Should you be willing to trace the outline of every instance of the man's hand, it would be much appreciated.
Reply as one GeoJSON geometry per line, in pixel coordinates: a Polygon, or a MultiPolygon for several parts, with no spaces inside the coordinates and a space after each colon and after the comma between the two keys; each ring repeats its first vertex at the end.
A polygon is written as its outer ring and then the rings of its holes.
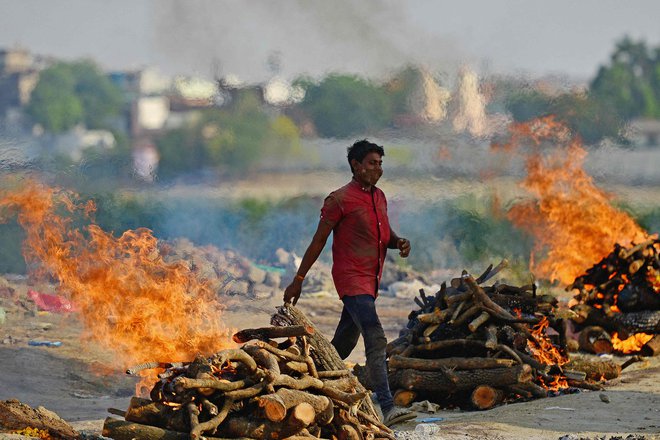
{"type": "Polygon", "coordinates": [[[290,285],[285,289],[283,299],[285,304],[291,303],[295,306],[301,294],[302,282],[295,278],[290,285]]]}
{"type": "Polygon", "coordinates": [[[410,253],[411,247],[410,241],[407,239],[403,238],[399,238],[397,242],[397,247],[399,250],[399,255],[403,258],[407,258],[410,253]]]}

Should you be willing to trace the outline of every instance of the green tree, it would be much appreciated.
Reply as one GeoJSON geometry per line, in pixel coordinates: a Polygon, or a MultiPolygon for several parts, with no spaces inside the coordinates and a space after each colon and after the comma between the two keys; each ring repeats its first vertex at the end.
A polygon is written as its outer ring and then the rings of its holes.
{"type": "Polygon", "coordinates": [[[156,144],[159,152],[160,158],[158,166],[158,175],[164,178],[169,178],[184,173],[192,172],[204,167],[206,163],[206,156],[200,138],[199,130],[194,124],[193,126],[174,129],[169,131],[163,136],[156,140],[156,144]]]}
{"type": "Polygon", "coordinates": [[[75,79],[75,93],[82,105],[84,122],[87,127],[93,129],[106,128],[108,118],[117,115],[121,111],[123,103],[123,98],[121,92],[99,68],[97,65],[90,61],[84,60],[72,63],[70,67],[75,79]]]}
{"type": "Polygon", "coordinates": [[[582,138],[585,143],[590,144],[594,144],[606,137],[611,138],[618,138],[623,127],[623,121],[616,112],[614,112],[600,100],[594,98],[588,94],[574,93],[565,93],[553,99],[549,108],[549,113],[556,115],[558,119],[564,123],[582,138]]]}
{"type": "Polygon", "coordinates": [[[418,67],[412,66],[407,66],[395,74],[387,83],[385,87],[391,101],[392,112],[396,115],[401,114],[405,114],[409,112],[409,100],[411,95],[422,80],[422,73],[418,67]]]}
{"type": "Polygon", "coordinates": [[[590,91],[594,99],[601,101],[625,120],[640,117],[660,118],[660,48],[650,50],[644,41],[633,41],[630,37],[625,37],[617,43],[608,65],[601,66],[596,76],[590,84],[590,91]]]}
{"type": "Polygon", "coordinates": [[[61,62],[41,72],[39,81],[32,94],[30,102],[26,110],[29,115],[47,131],[59,133],[67,130],[83,120],[83,105],[75,93],[75,80],[68,66],[61,62]]]}
{"type": "Polygon", "coordinates": [[[385,127],[392,120],[392,105],[385,88],[353,75],[346,75],[332,74],[323,79],[319,84],[307,84],[306,92],[301,107],[312,119],[319,134],[328,137],[345,137],[385,127]]]}
{"type": "Polygon", "coordinates": [[[249,172],[256,168],[263,158],[283,158],[300,153],[300,141],[298,129],[288,117],[281,115],[271,115],[264,110],[258,96],[251,90],[243,90],[228,108],[206,110],[192,125],[170,131],[158,140],[157,144],[160,155],[159,174],[163,177],[171,177],[181,173],[192,172],[205,168],[213,168],[231,174],[249,172]]]}
{"type": "Polygon", "coordinates": [[[505,107],[516,121],[524,121],[538,117],[549,113],[551,108],[551,98],[547,95],[539,91],[532,89],[526,89],[512,92],[506,99],[505,107]]]}
{"type": "Polygon", "coordinates": [[[121,92],[100,70],[92,61],[77,61],[71,63],[59,62],[42,71],[26,111],[32,117],[34,121],[40,124],[48,131],[58,133],[68,130],[78,123],[83,123],[89,128],[105,128],[108,118],[119,113],[123,104],[121,92]]]}

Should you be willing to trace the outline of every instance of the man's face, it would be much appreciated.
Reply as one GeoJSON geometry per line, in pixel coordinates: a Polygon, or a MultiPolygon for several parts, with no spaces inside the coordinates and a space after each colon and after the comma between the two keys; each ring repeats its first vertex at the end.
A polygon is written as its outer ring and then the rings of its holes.
{"type": "Polygon", "coordinates": [[[364,185],[376,185],[376,184],[382,175],[383,171],[382,166],[382,157],[376,152],[369,152],[360,163],[355,160],[354,172],[358,181],[364,185]]]}

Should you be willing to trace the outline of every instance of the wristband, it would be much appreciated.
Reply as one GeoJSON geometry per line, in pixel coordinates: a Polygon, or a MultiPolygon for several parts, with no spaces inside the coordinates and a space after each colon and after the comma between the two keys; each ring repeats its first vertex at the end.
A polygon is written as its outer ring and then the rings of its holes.
{"type": "Polygon", "coordinates": [[[300,280],[298,281],[302,281],[306,278],[305,277],[299,274],[296,274],[295,277],[295,279],[300,280]]]}

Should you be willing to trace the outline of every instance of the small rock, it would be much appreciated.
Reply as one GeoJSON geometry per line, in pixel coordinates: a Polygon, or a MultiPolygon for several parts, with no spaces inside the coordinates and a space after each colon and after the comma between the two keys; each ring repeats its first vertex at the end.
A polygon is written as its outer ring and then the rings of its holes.
{"type": "Polygon", "coordinates": [[[276,288],[276,289],[280,287],[281,281],[281,274],[277,272],[268,272],[265,277],[264,284],[270,287],[276,288]]]}
{"type": "Polygon", "coordinates": [[[253,295],[255,299],[266,299],[271,298],[274,294],[274,293],[273,289],[268,287],[264,285],[256,285],[255,287],[254,285],[253,295]]]}
{"type": "Polygon", "coordinates": [[[265,270],[259,268],[253,265],[250,265],[248,271],[247,276],[248,280],[256,284],[260,284],[264,283],[267,274],[265,270]]]}
{"type": "Polygon", "coordinates": [[[605,394],[600,393],[599,396],[600,400],[605,403],[610,403],[610,401],[609,397],[605,394]]]}
{"type": "Polygon", "coordinates": [[[249,282],[242,280],[232,280],[225,288],[226,292],[231,295],[244,295],[248,294],[249,290],[249,282]]]}

